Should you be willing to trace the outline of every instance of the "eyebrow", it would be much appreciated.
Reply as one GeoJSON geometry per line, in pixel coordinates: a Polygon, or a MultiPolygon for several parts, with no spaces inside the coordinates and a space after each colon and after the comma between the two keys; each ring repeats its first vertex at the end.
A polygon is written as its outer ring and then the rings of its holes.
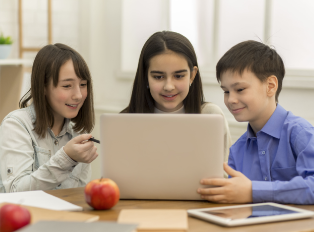
{"type": "Polygon", "coordinates": [[[60,82],[70,81],[74,81],[74,79],[72,78],[67,78],[69,79],[65,79],[60,82]]]}
{"type": "MultiPolygon", "coordinates": [[[[155,73],[160,74],[164,74],[165,72],[160,71],[156,71],[154,70],[150,72],[151,74],[155,73]]],[[[178,70],[172,73],[179,73],[186,72],[189,70],[183,69],[182,70],[178,70]]]]}
{"type": "MultiPolygon", "coordinates": [[[[240,84],[245,83],[243,82],[235,82],[237,83],[233,83],[230,87],[234,87],[240,84]]],[[[226,87],[221,85],[220,87],[222,88],[226,88],[226,87]]]]}
{"type": "MultiPolygon", "coordinates": [[[[72,78],[68,78],[68,79],[61,80],[61,82],[70,81],[74,81],[76,80],[72,78]]],[[[85,81],[86,81],[88,80],[82,79],[80,80],[85,81]]]]}

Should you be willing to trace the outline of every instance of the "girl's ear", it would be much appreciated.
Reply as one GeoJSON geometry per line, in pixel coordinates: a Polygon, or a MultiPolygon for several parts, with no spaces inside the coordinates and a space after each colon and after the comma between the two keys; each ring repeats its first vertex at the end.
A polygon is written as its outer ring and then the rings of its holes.
{"type": "Polygon", "coordinates": [[[192,84],[195,78],[198,71],[198,67],[196,66],[194,66],[192,72],[191,73],[190,84],[192,84]]]}
{"type": "Polygon", "coordinates": [[[266,92],[267,90],[267,95],[268,97],[272,97],[275,96],[276,93],[278,88],[278,80],[276,76],[274,75],[272,75],[268,77],[266,81],[267,87],[266,92]]]}

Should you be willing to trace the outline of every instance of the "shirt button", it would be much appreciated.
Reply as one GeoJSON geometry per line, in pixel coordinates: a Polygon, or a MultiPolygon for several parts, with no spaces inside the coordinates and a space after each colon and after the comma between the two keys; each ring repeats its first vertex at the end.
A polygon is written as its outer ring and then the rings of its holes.
{"type": "Polygon", "coordinates": [[[55,140],[54,143],[56,145],[58,145],[58,140],[55,140]]]}
{"type": "Polygon", "coordinates": [[[267,177],[265,177],[264,180],[267,181],[267,177]]]}
{"type": "Polygon", "coordinates": [[[265,153],[265,151],[262,151],[263,156],[265,153]]]}

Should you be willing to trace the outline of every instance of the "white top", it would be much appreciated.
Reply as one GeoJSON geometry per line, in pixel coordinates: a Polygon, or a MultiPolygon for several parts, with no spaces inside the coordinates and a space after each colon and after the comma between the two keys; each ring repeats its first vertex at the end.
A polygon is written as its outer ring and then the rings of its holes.
{"type": "MultiPolygon", "coordinates": [[[[218,106],[213,103],[206,103],[202,105],[201,115],[202,114],[219,114],[223,116],[224,120],[224,161],[226,162],[228,161],[229,153],[229,148],[230,148],[232,144],[231,137],[229,129],[228,123],[222,111],[219,106],[218,106]]],[[[181,108],[173,112],[165,112],[160,110],[155,107],[154,112],[155,113],[179,113],[185,113],[185,110],[183,105],[181,108]]]]}
{"type": "Polygon", "coordinates": [[[175,111],[169,112],[165,112],[160,110],[155,107],[154,109],[154,113],[158,113],[167,114],[167,113],[174,114],[183,114],[185,113],[185,109],[183,104],[182,107],[179,109],[175,111]]]}
{"type": "Polygon", "coordinates": [[[78,135],[72,128],[73,126],[69,119],[67,119],[59,135],[55,136],[51,129],[47,127],[47,132],[46,137],[40,138],[34,130],[33,124],[36,119],[34,107],[32,103],[29,107],[13,111],[5,117],[0,127],[0,192],[15,192],[35,190],[45,190],[71,188],[85,186],[90,180],[91,172],[91,168],[90,164],[80,163],[72,160],[63,150],[63,146],[74,137],[78,135]]]}

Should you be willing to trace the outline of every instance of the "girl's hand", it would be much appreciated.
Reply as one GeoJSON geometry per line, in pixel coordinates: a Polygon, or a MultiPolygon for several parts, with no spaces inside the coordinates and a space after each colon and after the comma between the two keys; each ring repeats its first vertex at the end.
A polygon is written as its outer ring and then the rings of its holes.
{"type": "Polygon", "coordinates": [[[97,158],[98,154],[96,151],[97,149],[92,141],[86,141],[88,142],[85,141],[89,139],[93,136],[90,134],[83,134],[74,138],[67,143],[63,148],[65,153],[72,159],[77,162],[86,163],[90,163],[95,159],[97,158]]]}
{"type": "Polygon", "coordinates": [[[224,169],[229,176],[233,177],[228,179],[221,178],[217,178],[205,179],[201,180],[201,184],[205,185],[218,186],[213,188],[199,188],[197,192],[200,194],[202,198],[212,202],[223,203],[247,203],[252,202],[252,181],[240,172],[236,171],[230,167],[229,167],[227,163],[224,163],[224,169]]]}

